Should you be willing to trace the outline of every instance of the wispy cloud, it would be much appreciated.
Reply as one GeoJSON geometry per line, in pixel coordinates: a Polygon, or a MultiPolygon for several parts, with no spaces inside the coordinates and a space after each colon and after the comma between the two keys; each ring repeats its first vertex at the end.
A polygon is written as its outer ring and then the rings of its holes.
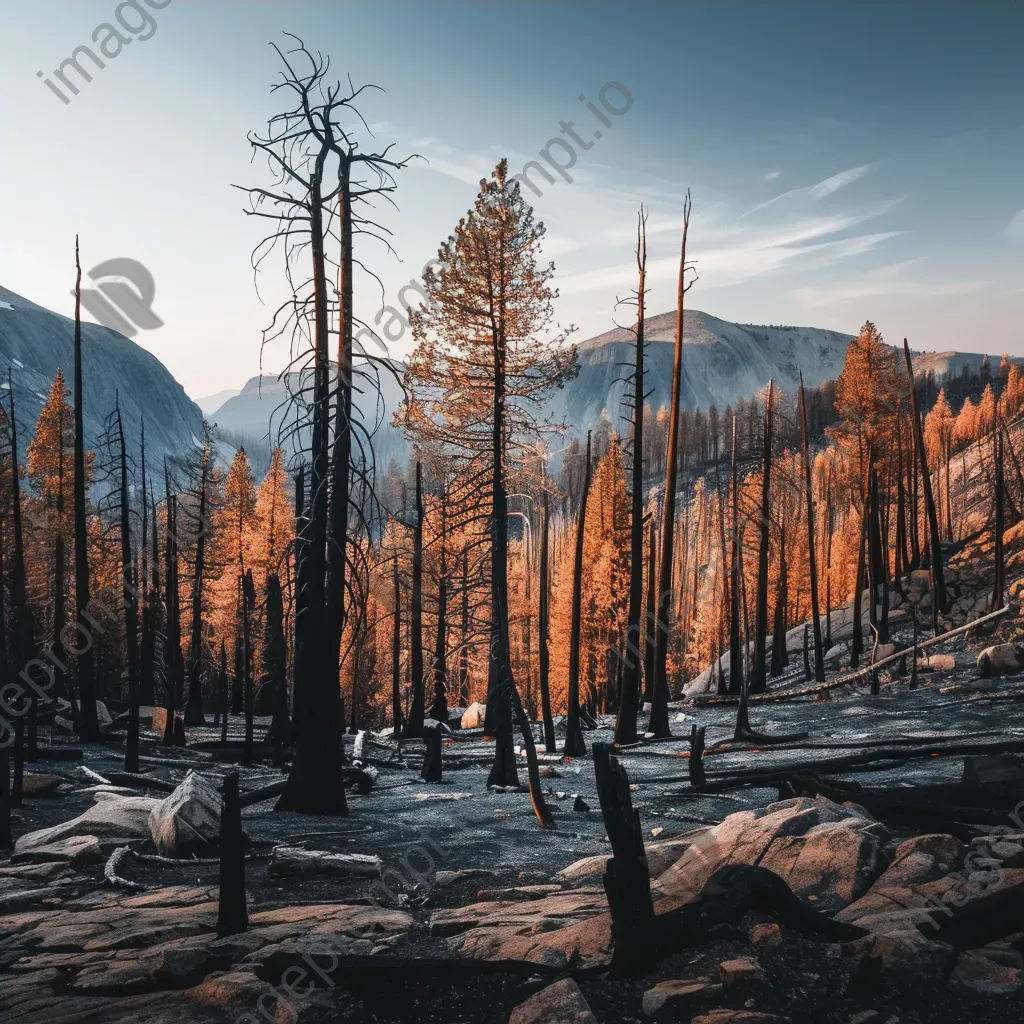
{"type": "Polygon", "coordinates": [[[776,179],[782,175],[782,171],[777,169],[769,171],[765,174],[763,180],[766,181],[772,181],[776,179]]]}
{"type": "Polygon", "coordinates": [[[987,280],[968,280],[938,281],[931,277],[925,278],[915,277],[907,273],[910,268],[924,262],[922,257],[878,267],[865,273],[855,280],[840,284],[797,288],[792,293],[802,306],[809,309],[823,308],[883,296],[916,296],[932,298],[943,296],[961,296],[975,294],[993,283],[987,280]]]}
{"type": "Polygon", "coordinates": [[[1024,238],[1024,208],[1010,220],[1005,229],[1005,233],[1013,237],[1024,238]]]}
{"type": "Polygon", "coordinates": [[[789,190],[757,205],[742,216],[746,217],[783,201],[805,198],[820,200],[855,182],[879,166],[877,161],[844,170],[813,185],[789,190]]]}

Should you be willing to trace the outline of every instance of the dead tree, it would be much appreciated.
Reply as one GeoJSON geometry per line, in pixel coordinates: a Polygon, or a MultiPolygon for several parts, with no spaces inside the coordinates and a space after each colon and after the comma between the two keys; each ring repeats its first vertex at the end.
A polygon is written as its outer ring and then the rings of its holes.
{"type": "Polygon", "coordinates": [[[228,719],[230,706],[229,697],[229,686],[225,640],[221,639],[220,652],[219,685],[220,704],[222,710],[221,735],[221,745],[226,746],[228,735],[228,719]]]}
{"type": "Polygon", "coordinates": [[[937,602],[938,610],[944,613],[948,607],[944,579],[940,538],[935,501],[933,495],[924,441],[921,417],[919,412],[916,385],[908,343],[905,337],[904,342],[904,351],[909,384],[911,409],[914,426],[915,445],[928,524],[930,558],[934,568],[934,578],[933,601],[937,602]]]}
{"type": "Polygon", "coordinates": [[[282,590],[279,577],[276,573],[269,573],[265,583],[265,649],[264,660],[266,671],[266,683],[271,689],[273,718],[266,739],[268,743],[284,746],[289,743],[291,732],[291,725],[288,712],[287,683],[287,647],[284,629],[284,610],[282,590]]]}
{"type": "Polygon", "coordinates": [[[812,482],[805,391],[801,372],[799,383],[799,392],[802,446],[802,457],[805,486],[806,519],[807,523],[812,630],[814,643],[814,679],[821,683],[825,680],[817,575],[815,541],[815,517],[812,482]]]}
{"type": "Polygon", "coordinates": [[[632,408],[632,460],[630,546],[630,577],[625,652],[614,741],[620,745],[636,742],[640,694],[641,655],[640,640],[644,559],[643,544],[644,538],[643,439],[645,391],[644,348],[644,327],[646,284],[646,215],[641,208],[638,222],[636,255],[638,278],[635,300],[637,314],[635,332],[632,408]]]}
{"type": "Polygon", "coordinates": [[[251,764],[253,759],[254,731],[254,679],[253,636],[252,621],[255,609],[255,591],[251,568],[247,569],[241,583],[241,605],[244,689],[245,733],[243,755],[243,764],[251,764]]]}
{"type": "Polygon", "coordinates": [[[997,408],[993,418],[992,440],[994,469],[994,570],[992,611],[1002,608],[1004,604],[1005,576],[1004,541],[1005,511],[1005,482],[1003,437],[1000,427],[1000,416],[997,408]]]}
{"type": "MultiPolygon", "coordinates": [[[[550,665],[549,638],[549,609],[550,591],[549,568],[549,495],[546,488],[543,495],[543,515],[541,541],[539,575],[538,639],[539,681],[546,753],[556,753],[557,746],[551,707],[549,679],[550,665]]],[[[464,594],[464,608],[468,600],[468,594],[464,594]]]]}
{"type": "Polygon", "coordinates": [[[679,456],[679,433],[683,385],[682,362],[684,330],[684,296],[696,279],[686,282],[687,271],[686,250],[691,204],[689,190],[684,201],[682,238],[677,287],[676,327],[667,452],[666,476],[662,512],[661,562],[658,587],[655,659],[649,731],[659,738],[671,736],[668,713],[669,694],[667,672],[668,643],[670,639],[676,498],[679,456]]]}
{"type": "Polygon", "coordinates": [[[772,678],[780,676],[788,664],[788,656],[786,638],[786,611],[788,599],[788,573],[786,559],[786,533],[784,519],[780,524],[779,537],[779,569],[776,596],[771,658],[769,671],[772,678]]]}
{"type": "Polygon", "coordinates": [[[568,689],[566,721],[566,735],[562,753],[568,756],[582,756],[587,752],[580,724],[579,670],[580,664],[580,644],[582,609],[582,581],[587,502],[591,476],[591,432],[588,430],[584,481],[576,530],[573,577],[568,689]]]}
{"type": "Polygon", "coordinates": [[[203,451],[200,468],[198,517],[197,530],[195,536],[195,555],[191,602],[192,617],[189,656],[189,683],[188,698],[184,714],[185,726],[205,725],[202,700],[203,646],[202,628],[203,622],[203,595],[208,509],[208,488],[211,447],[208,440],[203,451]]]}
{"type": "Polygon", "coordinates": [[[402,732],[401,664],[401,591],[398,558],[396,554],[393,561],[393,602],[394,606],[393,619],[392,648],[392,735],[396,741],[400,740],[402,732]]]}
{"type": "Polygon", "coordinates": [[[770,532],[770,500],[773,425],[773,381],[770,380],[767,387],[764,418],[761,502],[759,510],[760,530],[758,573],[755,614],[754,663],[749,692],[755,694],[764,693],[766,686],[766,657],[768,610],[768,579],[770,532]]]}
{"type": "Polygon", "coordinates": [[[433,658],[434,695],[429,717],[439,722],[448,723],[447,689],[447,651],[448,543],[447,502],[446,489],[442,478],[438,505],[440,513],[439,560],[437,579],[438,588],[434,659],[433,658]]]}
{"type": "Polygon", "coordinates": [[[653,684],[655,672],[657,607],[656,602],[657,578],[657,540],[655,519],[653,517],[649,525],[646,590],[644,644],[644,704],[650,706],[653,701],[653,684]]]}
{"type": "Polygon", "coordinates": [[[150,708],[154,702],[154,686],[156,659],[156,630],[155,625],[156,611],[153,582],[159,579],[159,568],[149,548],[149,504],[146,466],[145,429],[143,420],[141,428],[140,450],[141,464],[141,522],[140,581],[142,593],[140,650],[140,688],[139,703],[150,708]]]}
{"type": "Polygon", "coordinates": [[[170,493],[169,479],[166,484],[167,492],[166,557],[164,577],[165,588],[166,620],[164,647],[164,658],[166,697],[166,721],[163,742],[164,746],[179,745],[179,736],[175,720],[180,706],[184,680],[184,665],[181,647],[180,593],[179,578],[179,553],[177,539],[177,495],[170,493]]]}
{"type": "MultiPolygon", "coordinates": [[[[90,598],[90,585],[86,505],[81,310],[81,267],[78,239],[76,235],[76,268],[74,346],[74,483],[75,577],[76,621],[81,635],[90,636],[87,614],[90,598]]],[[[77,654],[77,672],[79,685],[80,707],[79,732],[84,741],[95,741],[100,739],[96,705],[96,684],[92,644],[87,644],[77,654]]]]}
{"type": "Polygon", "coordinates": [[[245,882],[245,842],[242,824],[238,773],[233,772],[224,779],[220,823],[220,865],[217,934],[221,937],[245,932],[248,927],[245,882]]]}
{"type": "Polygon", "coordinates": [[[858,533],[858,546],[852,614],[851,667],[856,668],[863,651],[863,629],[862,625],[863,589],[865,570],[865,555],[867,543],[868,521],[868,500],[866,494],[862,494],[860,527],[858,533]]]}
{"type": "Polygon", "coordinates": [[[140,666],[138,639],[138,592],[133,580],[134,556],[132,550],[127,460],[123,424],[119,405],[116,411],[120,461],[120,535],[123,601],[128,673],[128,724],[125,753],[125,772],[135,773],[139,772],[139,700],[140,666]]]}
{"type": "Polygon", "coordinates": [[[273,230],[253,254],[256,268],[279,245],[292,295],[276,312],[266,338],[290,334],[295,358],[301,365],[299,392],[293,396],[303,447],[310,451],[309,507],[296,542],[298,563],[295,676],[297,748],[286,787],[277,808],[317,814],[347,814],[341,766],[341,700],[338,679],[348,580],[348,530],[352,491],[354,355],[353,264],[354,235],[361,233],[379,234],[375,224],[354,211],[355,204],[367,204],[395,188],[391,170],[404,166],[381,153],[360,152],[349,126],[360,121],[356,100],[363,90],[328,83],[328,63],[290,35],[295,44],[286,54],[275,47],[285,69],[273,90],[290,97],[294,105],[269,119],[267,135],[248,135],[254,152],[266,157],[277,179],[271,188],[248,188],[251,215],[272,220],[273,230]],[[330,244],[338,244],[338,346],[333,367],[330,352],[331,297],[328,278],[330,244]]]}
{"type": "Polygon", "coordinates": [[[404,739],[421,736],[425,712],[423,641],[423,608],[422,589],[423,567],[423,528],[424,512],[422,486],[422,464],[417,460],[415,479],[415,503],[416,517],[413,529],[412,576],[410,634],[410,648],[412,683],[412,700],[408,719],[403,735],[404,739]]]}

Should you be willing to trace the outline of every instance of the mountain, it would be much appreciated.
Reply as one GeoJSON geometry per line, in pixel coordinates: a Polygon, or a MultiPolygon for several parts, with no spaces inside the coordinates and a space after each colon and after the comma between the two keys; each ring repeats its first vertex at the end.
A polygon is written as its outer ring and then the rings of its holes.
{"type": "MultiPolygon", "coordinates": [[[[148,465],[158,475],[164,456],[183,452],[203,438],[203,414],[158,358],[116,332],[102,326],[82,322],[84,429],[86,446],[95,448],[104,430],[104,422],[119,400],[128,443],[136,447],[144,416],[148,465]]],[[[18,417],[19,443],[22,458],[58,367],[64,372],[70,391],[73,386],[74,358],[74,320],[48,310],[0,286],[0,394],[6,407],[8,395],[7,373],[10,368],[18,417]]]]}
{"type": "Polygon", "coordinates": [[[193,400],[204,415],[207,416],[219,409],[225,402],[239,394],[239,389],[235,388],[231,388],[218,391],[210,395],[204,396],[193,400]]]}
{"type": "MultiPolygon", "coordinates": [[[[819,328],[733,324],[698,310],[684,311],[683,385],[682,402],[685,408],[716,406],[721,410],[740,399],[752,397],[772,378],[783,391],[794,393],[802,370],[806,386],[813,387],[840,375],[851,335],[819,328]]],[[[585,426],[597,423],[604,409],[613,421],[625,411],[622,404],[629,390],[623,380],[631,371],[634,355],[634,337],[631,331],[617,328],[579,344],[580,377],[551,403],[553,413],[567,423],[585,426]]],[[[647,403],[654,409],[670,403],[676,317],[674,310],[645,320],[647,403]]]]}
{"type": "MultiPolygon", "coordinates": [[[[240,392],[229,398],[207,417],[221,438],[231,444],[256,445],[267,450],[279,444],[291,455],[309,444],[308,430],[297,434],[293,428],[296,414],[293,396],[301,390],[303,374],[291,373],[281,378],[265,375],[251,378],[240,392]]],[[[377,467],[383,469],[391,458],[405,460],[408,449],[401,430],[391,426],[391,420],[404,394],[397,380],[405,369],[401,363],[392,362],[392,371],[382,367],[376,377],[379,382],[379,391],[357,370],[355,412],[361,428],[356,435],[363,437],[370,433],[377,467]]]]}

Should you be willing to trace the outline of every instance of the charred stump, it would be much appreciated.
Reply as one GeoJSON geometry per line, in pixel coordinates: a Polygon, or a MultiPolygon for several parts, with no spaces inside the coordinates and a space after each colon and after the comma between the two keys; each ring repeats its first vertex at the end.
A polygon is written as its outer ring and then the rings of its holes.
{"type": "Polygon", "coordinates": [[[220,824],[220,868],[217,931],[219,937],[245,932],[248,927],[245,881],[245,862],[238,774],[233,772],[224,779],[220,824]]]}

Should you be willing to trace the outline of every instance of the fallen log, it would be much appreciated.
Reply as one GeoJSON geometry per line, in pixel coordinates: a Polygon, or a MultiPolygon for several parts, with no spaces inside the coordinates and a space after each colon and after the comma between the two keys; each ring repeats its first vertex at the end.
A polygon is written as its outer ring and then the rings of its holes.
{"type": "MultiPolygon", "coordinates": [[[[975,620],[896,652],[878,661],[820,684],[796,689],[771,692],[748,696],[749,703],[768,703],[792,698],[817,695],[839,687],[870,681],[872,673],[896,664],[899,660],[912,654],[915,660],[918,652],[971,630],[985,625],[1009,613],[1011,609],[1007,606],[984,615],[975,620]]],[[[738,704],[740,697],[716,696],[700,700],[701,705],[728,706],[738,704]]]]}
{"type": "Polygon", "coordinates": [[[106,773],[106,777],[112,785],[116,785],[148,789],[165,793],[172,793],[177,788],[175,784],[171,782],[143,775],[126,772],[117,771],[106,773]]]}
{"type": "Polygon", "coordinates": [[[918,930],[928,938],[948,943],[958,949],[976,949],[1020,931],[1020,924],[1024,914],[1024,882],[1008,888],[985,894],[955,907],[946,904],[933,910],[926,921],[918,922],[918,930]]]}
{"type": "Polygon", "coordinates": [[[104,877],[107,884],[113,887],[120,887],[135,890],[145,889],[144,885],[126,879],[118,874],[118,869],[121,863],[132,851],[126,846],[122,846],[115,849],[106,863],[104,870],[104,877]]]}

